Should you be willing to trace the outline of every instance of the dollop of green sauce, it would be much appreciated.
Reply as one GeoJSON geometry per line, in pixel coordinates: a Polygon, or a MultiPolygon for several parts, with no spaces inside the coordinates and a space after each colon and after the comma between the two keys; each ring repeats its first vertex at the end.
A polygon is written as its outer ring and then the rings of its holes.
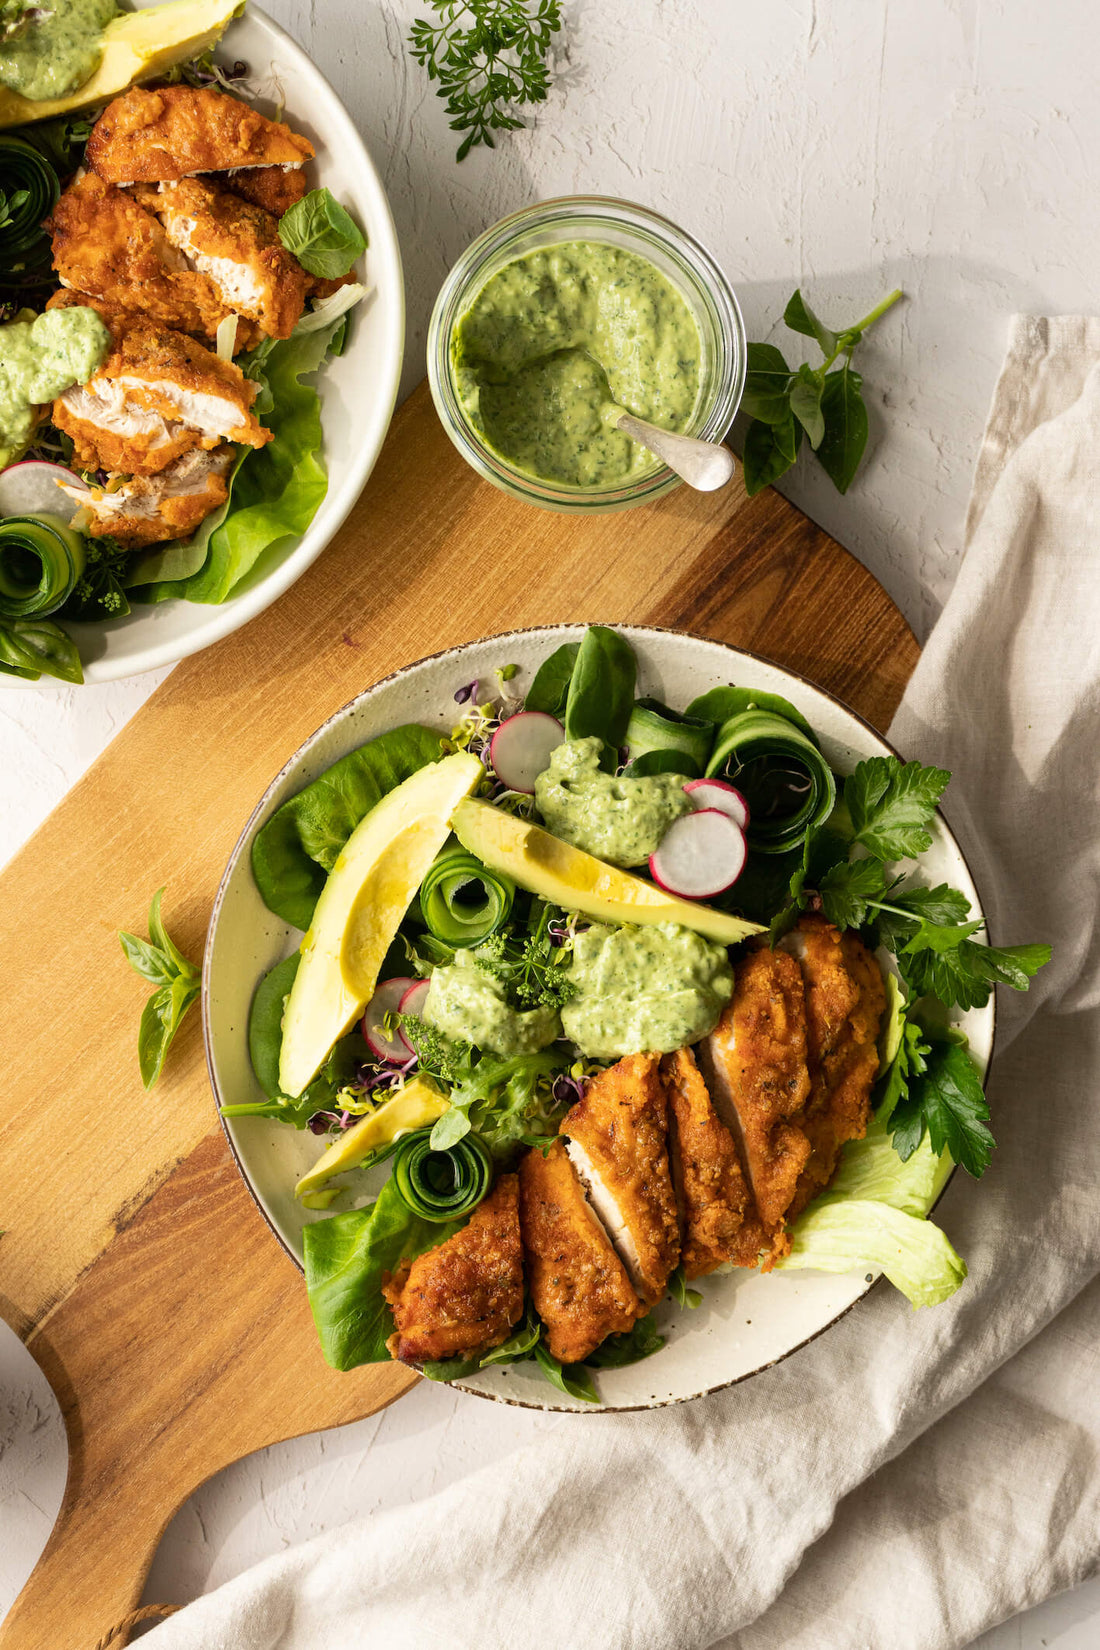
{"type": "Polygon", "coordinates": [[[689,305],[665,275],[647,259],[609,243],[570,242],[534,251],[510,262],[489,279],[457,323],[450,347],[457,394],[474,428],[510,464],[533,477],[588,489],[623,483],[656,467],[654,455],[613,426],[622,409],[670,431],[686,429],[699,398],[701,342],[689,305]]]}
{"type": "Polygon", "coordinates": [[[103,54],[103,30],[119,10],[114,0],[45,0],[45,5],[24,8],[35,16],[24,23],[17,22],[15,32],[0,47],[0,83],[31,101],[43,101],[63,97],[78,89],[96,72],[103,54]]]}
{"type": "Polygon", "coordinates": [[[544,1007],[521,1012],[508,1004],[501,982],[478,966],[472,949],[458,949],[451,964],[434,968],[422,1012],[422,1019],[453,1041],[466,1041],[507,1058],[542,1050],[561,1035],[561,1022],[557,1011],[544,1007]]]}
{"type": "Polygon", "coordinates": [[[14,461],[28,447],[39,419],[35,408],[52,400],[75,384],[86,382],[104,361],[110,345],[110,334],[96,311],[83,305],[49,310],[29,321],[19,320],[0,326],[0,469],[14,461]]]}
{"type": "Polygon", "coordinates": [[[725,949],[692,931],[671,923],[614,929],[596,925],[577,935],[569,977],[578,989],[560,1012],[565,1033],[587,1057],[610,1059],[637,1052],[668,1052],[701,1039],[712,1031],[733,991],[733,973],[725,949]]]}
{"type": "Polygon", "coordinates": [[[534,799],[550,833],[610,864],[624,868],[645,864],[674,820],[691,809],[690,801],[683,789],[684,777],[668,773],[634,778],[603,773],[599,765],[603,741],[593,737],[561,743],[552,753],[549,766],[536,780],[534,799]]]}

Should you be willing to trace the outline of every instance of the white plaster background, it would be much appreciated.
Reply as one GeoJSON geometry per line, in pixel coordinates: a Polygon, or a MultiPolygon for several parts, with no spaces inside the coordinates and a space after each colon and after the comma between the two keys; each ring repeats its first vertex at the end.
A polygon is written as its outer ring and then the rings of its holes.
{"type": "MultiPolygon", "coordinates": [[[[1012,311],[1055,313],[1097,309],[1099,104],[1096,94],[1096,17],[1089,0],[838,0],[568,0],[554,88],[533,126],[456,165],[442,107],[402,45],[416,0],[268,0],[268,8],[314,56],[356,118],[388,186],[405,259],[409,321],[404,393],[422,377],[425,327],[436,290],[453,259],[475,234],[509,210],[556,193],[595,192],[631,197],[669,213],[710,246],[739,290],[750,337],[795,342],[778,324],[787,295],[800,282],[828,322],[851,322],[896,284],[908,295],[860,351],[873,424],[865,470],[845,499],[808,465],[781,484],[785,492],[873,569],[923,637],[955,576],[971,472],[1012,311]]],[[[218,1476],[172,1522],[153,1567],[146,1598],[184,1600],[227,1579],[261,1557],[354,1517],[416,1500],[568,1419],[528,1415],[425,1385],[375,1419],[266,1451],[218,1476]]],[[[4,693],[0,702],[0,862],[13,852],[154,688],[164,673],[80,691],[4,693]]],[[[59,1420],[25,1352],[0,1338],[0,1611],[10,1603],[45,1539],[65,1474],[59,1420]]],[[[982,1650],[1084,1650],[1100,1641],[1100,1581],[990,1632],[982,1650]]]]}

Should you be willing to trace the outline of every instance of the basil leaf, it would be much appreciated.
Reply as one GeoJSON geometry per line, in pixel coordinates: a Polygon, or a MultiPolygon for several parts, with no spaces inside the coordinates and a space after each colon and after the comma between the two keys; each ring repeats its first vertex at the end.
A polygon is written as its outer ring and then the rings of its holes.
{"type": "Polygon", "coordinates": [[[817,450],[817,458],[839,492],[845,494],[859,467],[868,438],[868,419],[862,395],[862,378],[846,363],[843,368],[826,375],[821,395],[820,408],[824,423],[824,433],[817,450]]]}
{"type": "Polygon", "coordinates": [[[569,740],[595,736],[603,740],[607,759],[613,767],[617,764],[619,748],[624,745],[633,705],[636,676],[635,656],[628,642],[610,628],[590,625],[581,641],[571,677],[565,712],[565,737],[569,740]]]}
{"type": "Polygon", "coordinates": [[[743,477],[747,496],[753,497],[766,486],[772,484],[790,469],[795,461],[802,436],[802,428],[789,412],[782,423],[772,425],[755,419],[750,421],[746,435],[743,454],[743,477]]]}
{"type": "Polygon", "coordinates": [[[163,922],[160,912],[161,902],[164,891],[163,886],[154,894],[151,904],[149,918],[150,939],[168,958],[176,971],[191,979],[198,979],[199,971],[173,942],[163,922]]]}
{"type": "Polygon", "coordinates": [[[158,986],[169,983],[176,973],[171,960],[161,948],[127,931],[120,931],[119,938],[124,955],[132,968],[147,981],[158,986]]]}
{"type": "Polygon", "coordinates": [[[525,700],[524,708],[528,711],[545,713],[560,719],[563,715],[580,643],[570,642],[562,645],[542,663],[535,675],[525,700]]]}
{"type": "Polygon", "coordinates": [[[796,289],[785,309],[783,319],[788,328],[798,333],[816,339],[826,358],[835,355],[838,345],[837,335],[823,325],[803,298],[800,290],[796,289]]]}
{"type": "Polygon", "coordinates": [[[740,408],[752,418],[768,424],[784,423],[790,412],[789,388],[791,372],[780,350],[775,345],[748,343],[746,352],[747,370],[740,408]]]}
{"type": "Polygon", "coordinates": [[[816,450],[820,445],[825,432],[825,423],[821,409],[822,383],[808,366],[804,365],[799,368],[797,377],[791,389],[789,401],[791,411],[803,428],[812,448],[816,450]]]}
{"type": "Polygon", "coordinates": [[[338,203],[326,187],[311,191],[285,212],[278,222],[279,236],[283,245],[311,275],[324,279],[335,279],[346,275],[366,248],[367,240],[346,209],[338,203]]]}
{"type": "Polygon", "coordinates": [[[168,1048],[167,1028],[171,1009],[171,985],[164,985],[148,999],[143,1010],[139,1027],[138,1050],[139,1068],[144,1087],[148,1090],[159,1077],[168,1048]]]}
{"type": "Polygon", "coordinates": [[[534,1355],[544,1375],[553,1385],[566,1394],[585,1402],[599,1404],[601,1400],[591,1377],[583,1365],[564,1365],[554,1357],[540,1340],[534,1346],[534,1355]]]}

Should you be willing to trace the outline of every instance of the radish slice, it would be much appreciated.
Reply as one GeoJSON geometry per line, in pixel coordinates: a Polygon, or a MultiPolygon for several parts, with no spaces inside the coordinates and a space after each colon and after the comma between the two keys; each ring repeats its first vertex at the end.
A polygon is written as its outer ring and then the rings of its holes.
{"type": "Polygon", "coordinates": [[[404,1015],[411,1015],[420,1016],[430,988],[430,979],[420,979],[410,986],[401,998],[399,1006],[399,1012],[404,1015]]]}
{"type": "Polygon", "coordinates": [[[711,778],[703,778],[686,782],[683,788],[695,810],[716,810],[729,815],[743,831],[748,827],[750,814],[746,798],[728,782],[711,778]]]}
{"type": "Polygon", "coordinates": [[[386,1015],[400,1012],[402,1003],[411,989],[420,983],[408,977],[398,977],[382,982],[376,989],[363,1015],[362,1026],[363,1036],[377,1058],[388,1063],[402,1064],[415,1055],[415,1050],[399,1029],[391,1036],[383,1028],[383,1021],[386,1015]]]}
{"type": "Polygon", "coordinates": [[[503,722],[493,735],[490,745],[490,758],[497,776],[508,789],[528,794],[534,794],[536,778],[548,767],[551,753],[564,739],[564,728],[558,720],[546,713],[536,712],[521,712],[503,722]]]}
{"type": "Polygon", "coordinates": [[[741,874],[747,853],[744,835],[736,822],[728,813],[706,807],[682,816],[672,823],[649,862],[649,870],[655,882],[667,892],[689,899],[703,899],[716,896],[731,886],[741,874]]]}
{"type": "Polygon", "coordinates": [[[0,517],[47,513],[60,517],[68,525],[81,506],[62,489],[63,485],[85,492],[90,490],[81,477],[62,465],[36,460],[29,460],[9,467],[0,474],[0,517]]]}

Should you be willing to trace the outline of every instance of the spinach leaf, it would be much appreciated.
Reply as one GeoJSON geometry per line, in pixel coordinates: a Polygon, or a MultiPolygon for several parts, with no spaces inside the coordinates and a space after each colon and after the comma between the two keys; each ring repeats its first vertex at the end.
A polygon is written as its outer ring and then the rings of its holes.
{"type": "MultiPolygon", "coordinates": [[[[585,1361],[586,1367],[599,1369],[625,1367],[653,1355],[664,1347],[667,1339],[657,1331],[651,1312],[637,1322],[630,1331],[609,1336],[585,1361]]],[[[686,1300],[682,1304],[693,1305],[699,1303],[696,1291],[685,1291],[685,1295],[694,1294],[697,1298],[694,1302],[686,1300]]]]}
{"type": "Polygon", "coordinates": [[[283,245],[311,275],[324,279],[335,279],[346,275],[367,247],[366,239],[345,208],[338,203],[327,188],[313,189],[283,214],[279,221],[278,232],[283,245]]]}
{"type": "Polygon", "coordinates": [[[282,1039],[282,1023],[286,999],[291,989],[301,960],[299,952],[294,952],[269,971],[260,982],[254,995],[250,1013],[248,1031],[249,1054],[253,1070],[261,1087],[271,1100],[282,1097],[279,1081],[279,1067],[282,1039]]]}
{"type": "Polygon", "coordinates": [[[534,1355],[543,1373],[550,1382],[565,1394],[589,1403],[600,1404],[600,1398],[591,1377],[583,1365],[564,1365],[550,1353],[541,1340],[534,1345],[534,1355]]]}
{"type": "Polygon", "coordinates": [[[562,645],[543,662],[536,673],[526,697],[524,707],[526,711],[546,713],[560,719],[563,715],[580,643],[570,642],[562,645]]]}
{"type": "Polygon", "coordinates": [[[616,765],[618,751],[625,741],[634,701],[636,662],[631,646],[613,630],[602,626],[592,626],[587,629],[579,647],[570,683],[565,714],[565,738],[572,740],[595,736],[603,740],[607,757],[612,766],[616,765]]]}
{"type": "Polygon", "coordinates": [[[343,1370],[390,1360],[386,1342],[394,1330],[392,1313],[381,1292],[383,1275],[395,1273],[403,1260],[415,1258],[453,1236],[465,1223],[465,1219],[441,1224],[424,1221],[406,1207],[391,1177],[370,1208],[346,1212],[306,1225],[303,1236],[307,1293],[325,1359],[334,1369],[343,1370]]]}
{"type": "Polygon", "coordinates": [[[305,932],[326,879],[349,835],[380,799],[412,774],[442,756],[442,735],[414,723],[393,729],[344,757],[276,811],[257,833],[252,846],[252,872],[264,903],[284,920],[305,932]]]}
{"type": "Polygon", "coordinates": [[[464,1378],[483,1368],[531,1359],[541,1334],[542,1325],[529,1301],[524,1317],[509,1337],[500,1345],[485,1353],[478,1353],[466,1358],[458,1356],[448,1360],[426,1363],[419,1366],[421,1373],[430,1380],[448,1382],[464,1378]]]}
{"type": "Polygon", "coordinates": [[[817,745],[818,740],[811,725],[797,708],[782,696],[732,685],[715,687],[697,698],[687,707],[686,715],[715,723],[719,725],[750,708],[759,708],[782,716],[793,723],[817,745]]]}

